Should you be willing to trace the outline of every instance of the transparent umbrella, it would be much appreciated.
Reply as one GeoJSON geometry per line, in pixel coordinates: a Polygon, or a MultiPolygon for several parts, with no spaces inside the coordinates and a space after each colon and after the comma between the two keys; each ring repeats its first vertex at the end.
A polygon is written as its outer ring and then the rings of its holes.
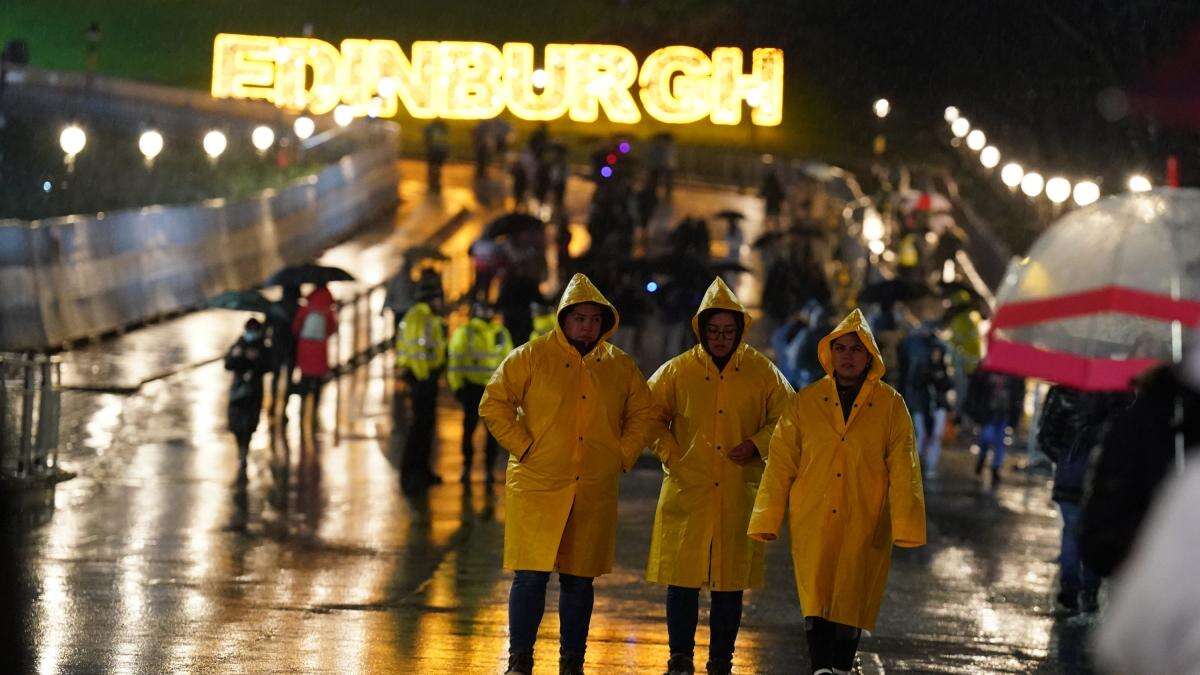
{"type": "Polygon", "coordinates": [[[1065,215],[1037,239],[1026,257],[1012,263],[997,295],[997,307],[988,340],[987,368],[998,371],[1039,378],[1090,391],[1128,390],[1131,379],[1157,362],[1182,360],[1184,331],[1200,323],[1200,190],[1163,188],[1152,192],[1115,196],[1065,215]]]}

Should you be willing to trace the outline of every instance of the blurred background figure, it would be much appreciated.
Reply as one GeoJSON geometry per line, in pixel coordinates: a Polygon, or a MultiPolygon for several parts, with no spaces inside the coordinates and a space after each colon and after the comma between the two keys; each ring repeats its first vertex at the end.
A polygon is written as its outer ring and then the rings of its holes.
{"type": "MultiPolygon", "coordinates": [[[[462,449],[463,465],[460,481],[465,484],[470,483],[474,452],[474,434],[480,418],[478,409],[485,387],[495,370],[513,348],[513,341],[507,329],[493,321],[495,312],[486,303],[475,302],[471,307],[471,314],[467,322],[455,330],[449,341],[447,376],[449,386],[463,409],[462,449]]],[[[502,455],[500,446],[490,433],[486,433],[484,474],[486,485],[494,484],[497,460],[502,455]]]]}
{"type": "Polygon", "coordinates": [[[301,373],[297,389],[301,396],[301,430],[310,429],[314,436],[319,428],[318,416],[322,389],[330,373],[328,350],[329,339],[337,333],[338,327],[332,294],[326,286],[318,286],[307,296],[306,301],[293,320],[292,331],[296,339],[296,364],[301,373]]]}
{"type": "Polygon", "coordinates": [[[226,354],[224,361],[225,369],[232,372],[232,378],[227,409],[228,428],[234,435],[238,446],[239,458],[239,475],[243,475],[246,470],[250,441],[259,424],[263,407],[265,374],[271,370],[271,360],[264,325],[256,319],[252,318],[246,321],[244,332],[226,354]]]}

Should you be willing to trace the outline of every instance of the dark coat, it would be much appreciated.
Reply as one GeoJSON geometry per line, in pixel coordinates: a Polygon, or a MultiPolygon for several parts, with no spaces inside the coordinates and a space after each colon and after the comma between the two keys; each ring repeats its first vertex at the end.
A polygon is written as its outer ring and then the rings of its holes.
{"type": "Polygon", "coordinates": [[[270,351],[262,337],[254,340],[247,340],[243,335],[228,351],[224,361],[225,368],[233,373],[227,412],[229,430],[236,434],[250,434],[257,428],[261,412],[264,395],[263,375],[271,370],[272,362],[270,351]]]}
{"type": "Polygon", "coordinates": [[[1038,447],[1056,463],[1052,499],[1061,503],[1079,503],[1082,499],[1086,476],[1092,456],[1111,413],[1121,402],[1119,395],[1086,392],[1056,384],[1047,393],[1038,432],[1038,447]]]}
{"type": "Polygon", "coordinates": [[[1200,440],[1200,393],[1183,382],[1170,367],[1164,366],[1150,371],[1140,379],[1135,401],[1127,408],[1115,414],[1103,439],[1084,501],[1080,535],[1083,561],[1091,569],[1105,577],[1114,573],[1127,557],[1160,484],[1174,471],[1176,432],[1182,432],[1186,448],[1193,449],[1200,440]],[[1182,406],[1182,419],[1177,421],[1174,414],[1177,400],[1182,406]]]}

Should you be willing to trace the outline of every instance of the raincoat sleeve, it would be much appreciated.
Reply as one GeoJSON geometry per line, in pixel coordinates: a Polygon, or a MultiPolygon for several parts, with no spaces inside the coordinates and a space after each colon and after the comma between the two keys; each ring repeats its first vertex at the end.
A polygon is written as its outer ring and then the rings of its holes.
{"type": "Polygon", "coordinates": [[[770,375],[774,378],[767,386],[767,395],[765,403],[765,424],[749,438],[757,448],[760,456],[765,460],[769,454],[772,437],[776,430],[779,421],[790,402],[793,390],[781,373],[776,368],[771,368],[770,375]]]}
{"type": "Polygon", "coordinates": [[[529,349],[518,349],[510,354],[493,374],[486,388],[479,407],[479,412],[488,430],[507,451],[520,461],[533,443],[532,435],[518,417],[518,410],[522,404],[531,379],[531,358],[529,349]]]}
{"type": "Polygon", "coordinates": [[[888,492],[893,544],[900,547],[916,547],[926,544],[926,525],[922,478],[918,456],[916,452],[912,420],[902,399],[898,395],[894,397],[891,429],[886,454],[889,484],[888,492]]]}
{"type": "Polygon", "coordinates": [[[653,426],[647,439],[652,451],[664,465],[669,467],[674,460],[682,456],[683,452],[678,443],[670,426],[675,414],[676,401],[675,390],[677,371],[668,363],[660,367],[651,377],[648,383],[654,408],[653,426]]]}
{"type": "Polygon", "coordinates": [[[771,438],[765,471],[757,494],[747,533],[750,538],[760,541],[768,541],[778,537],[788,504],[790,492],[797,476],[803,442],[796,405],[788,405],[771,438]]]}
{"type": "Polygon", "coordinates": [[[626,401],[622,417],[620,445],[623,471],[629,471],[645,448],[655,422],[656,413],[646,381],[636,366],[630,360],[626,401]]]}

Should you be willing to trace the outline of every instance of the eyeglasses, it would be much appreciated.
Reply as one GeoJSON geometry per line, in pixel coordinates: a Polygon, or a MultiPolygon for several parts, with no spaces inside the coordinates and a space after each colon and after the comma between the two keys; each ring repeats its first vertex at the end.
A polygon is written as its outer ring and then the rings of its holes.
{"type": "Polygon", "coordinates": [[[738,331],[736,327],[720,328],[712,326],[708,326],[705,330],[706,337],[715,338],[731,339],[736,338],[738,331]]]}

